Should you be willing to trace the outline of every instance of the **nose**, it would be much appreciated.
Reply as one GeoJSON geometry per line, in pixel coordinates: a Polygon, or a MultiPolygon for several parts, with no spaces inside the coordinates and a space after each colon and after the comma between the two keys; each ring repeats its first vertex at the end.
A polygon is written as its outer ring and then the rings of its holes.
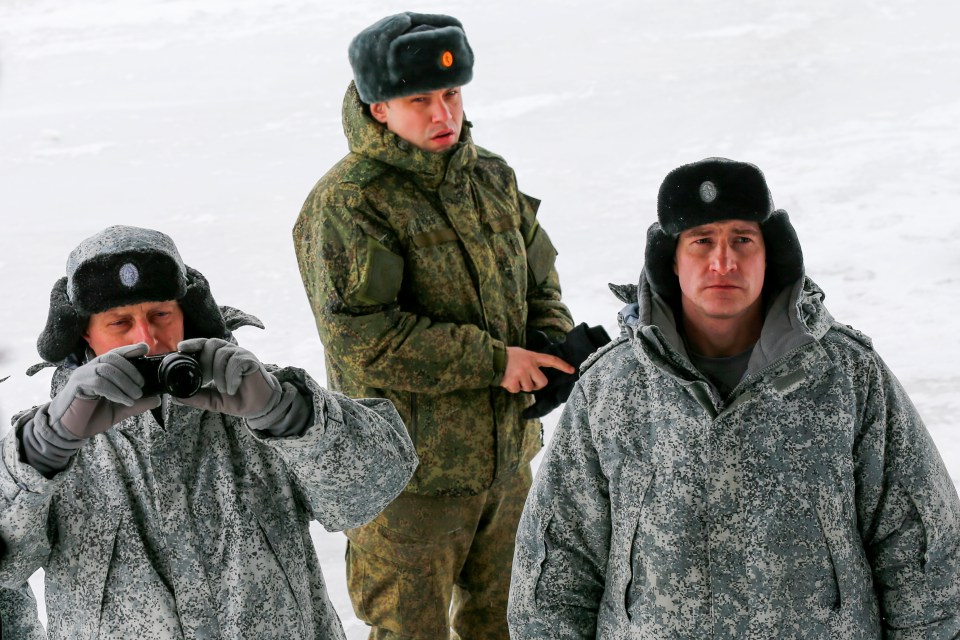
{"type": "Polygon", "coordinates": [[[147,344],[149,348],[148,354],[153,355],[158,345],[158,341],[153,327],[149,321],[143,318],[137,318],[134,322],[130,335],[131,340],[131,344],[142,342],[147,344]]]}
{"type": "Polygon", "coordinates": [[[443,123],[449,120],[452,114],[450,109],[444,100],[437,100],[432,109],[432,121],[435,123],[443,123]]]}
{"type": "Polygon", "coordinates": [[[711,269],[720,275],[725,275],[730,272],[736,270],[736,263],[728,246],[724,243],[718,243],[713,253],[710,265],[711,269]]]}

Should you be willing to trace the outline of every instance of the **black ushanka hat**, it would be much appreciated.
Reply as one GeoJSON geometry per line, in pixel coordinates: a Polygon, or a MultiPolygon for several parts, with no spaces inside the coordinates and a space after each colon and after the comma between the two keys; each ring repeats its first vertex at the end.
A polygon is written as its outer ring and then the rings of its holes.
{"type": "Polygon", "coordinates": [[[774,209],[773,201],[762,172],[754,165],[722,158],[708,158],[701,161],[681,166],[668,174],[661,185],[658,196],[658,221],[648,228],[645,259],[645,272],[653,290],[668,300],[677,300],[680,295],[679,281],[673,269],[678,236],[684,230],[710,223],[731,219],[757,222],[763,234],[766,252],[765,294],[774,293],[804,275],[802,251],[795,231],[785,211],[774,209]]]}
{"type": "Polygon", "coordinates": [[[394,98],[465,85],[471,81],[474,57],[460,22],[451,16],[405,12],[384,18],[359,33],[349,45],[348,54],[358,92],[363,102],[369,104],[387,101],[394,98]]]}
{"type": "Polygon", "coordinates": [[[82,354],[86,344],[82,337],[91,315],[116,307],[154,301],[177,300],[184,315],[184,337],[213,337],[227,339],[231,336],[220,309],[215,303],[206,280],[200,272],[184,264],[172,239],[158,231],[126,226],[112,226],[86,239],[72,251],[67,261],[66,276],[56,282],[51,293],[47,323],[38,340],[38,352],[46,362],[59,363],[73,353],[82,354]]]}

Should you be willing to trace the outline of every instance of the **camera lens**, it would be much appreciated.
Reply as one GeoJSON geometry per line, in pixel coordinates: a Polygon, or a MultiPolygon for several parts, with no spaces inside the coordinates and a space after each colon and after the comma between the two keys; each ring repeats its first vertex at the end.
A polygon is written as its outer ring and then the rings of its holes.
{"type": "Polygon", "coordinates": [[[164,357],[158,369],[158,377],[164,392],[176,397],[184,398],[194,396],[202,385],[202,375],[200,367],[197,361],[188,355],[177,353],[171,353],[164,357]]]}

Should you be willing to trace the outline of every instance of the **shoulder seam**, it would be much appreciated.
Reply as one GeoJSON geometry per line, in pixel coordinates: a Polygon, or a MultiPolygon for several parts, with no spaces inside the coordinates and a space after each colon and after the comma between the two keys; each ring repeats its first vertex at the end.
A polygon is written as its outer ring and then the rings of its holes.
{"type": "Polygon", "coordinates": [[[581,375],[587,371],[591,367],[601,358],[607,353],[629,340],[625,335],[620,335],[612,340],[589,356],[587,360],[580,366],[580,371],[581,375]]]}
{"type": "Polygon", "coordinates": [[[854,343],[870,352],[876,352],[871,339],[863,333],[849,325],[845,325],[834,321],[824,338],[833,342],[839,342],[854,343]]]}

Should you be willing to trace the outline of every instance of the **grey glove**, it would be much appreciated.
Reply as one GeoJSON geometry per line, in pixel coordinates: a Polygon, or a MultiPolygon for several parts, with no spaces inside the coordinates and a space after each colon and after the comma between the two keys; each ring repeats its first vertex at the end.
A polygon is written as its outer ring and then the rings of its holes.
{"type": "Polygon", "coordinates": [[[91,360],[74,371],[62,389],[52,400],[48,409],[51,426],[60,436],[84,439],[106,431],[114,425],[129,417],[159,407],[162,401],[159,396],[143,396],[142,387],[145,381],[130,359],[146,355],[149,349],[145,342],[114,349],[91,360]]]}
{"type": "Polygon", "coordinates": [[[73,371],[65,385],[49,404],[41,407],[23,423],[21,439],[26,462],[48,477],[66,467],[70,458],[91,436],[104,432],[124,419],[161,406],[160,396],[143,396],[142,389],[144,378],[129,360],[147,354],[148,346],[142,343],[117,348],[93,359],[73,371]]]}
{"type": "Polygon", "coordinates": [[[219,339],[195,338],[178,343],[178,351],[193,355],[199,362],[205,386],[192,397],[175,399],[179,404],[245,418],[250,429],[270,432],[273,436],[300,435],[310,424],[313,408],[294,386],[288,383],[281,385],[277,377],[268,371],[253,353],[235,344],[219,339]]]}

